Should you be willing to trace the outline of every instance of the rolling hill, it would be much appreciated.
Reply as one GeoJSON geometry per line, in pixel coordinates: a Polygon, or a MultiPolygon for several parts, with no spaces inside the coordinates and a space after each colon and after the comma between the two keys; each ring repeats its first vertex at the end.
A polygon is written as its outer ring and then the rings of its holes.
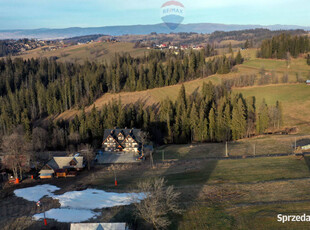
{"type": "Polygon", "coordinates": [[[16,30],[0,30],[0,39],[11,39],[26,38],[49,39],[59,39],[80,36],[95,34],[102,34],[115,36],[129,34],[149,34],[153,32],[159,33],[184,32],[209,33],[216,31],[234,31],[239,30],[260,28],[264,28],[272,30],[284,30],[301,29],[309,31],[310,27],[306,27],[294,25],[235,25],[233,24],[229,25],[225,24],[207,23],[183,24],[179,26],[176,30],[172,31],[164,24],[162,22],[161,24],[147,25],[114,26],[96,27],[91,27],[85,28],[77,27],[57,29],[42,28],[40,29],[16,30]]]}
{"type": "Polygon", "coordinates": [[[39,48],[25,52],[22,55],[14,56],[15,59],[16,57],[26,59],[47,57],[46,58],[52,57],[56,57],[60,61],[76,62],[82,63],[87,60],[90,61],[94,61],[101,62],[106,61],[114,57],[115,53],[127,53],[127,52],[131,54],[131,56],[136,57],[144,54],[147,50],[143,48],[134,48],[134,43],[128,43],[124,42],[120,43],[113,43],[95,42],[93,43],[70,46],[50,51],[43,51],[42,48],[39,48]]]}
{"type": "MultiPolygon", "coordinates": [[[[210,76],[206,78],[198,79],[184,83],[187,93],[190,94],[201,89],[204,82],[212,81],[215,84],[219,84],[224,79],[234,78],[241,75],[252,74],[259,74],[262,67],[267,71],[273,71],[276,75],[280,77],[286,72],[289,76],[289,84],[257,85],[250,87],[238,88],[234,88],[232,92],[239,93],[243,93],[246,97],[253,96],[257,97],[257,103],[260,103],[264,97],[269,105],[273,105],[278,100],[283,102],[285,123],[287,125],[300,127],[305,131],[310,130],[310,119],[309,115],[310,111],[310,87],[303,83],[298,84],[294,83],[296,78],[296,73],[298,73],[305,78],[307,77],[310,70],[310,66],[307,65],[304,58],[293,59],[289,70],[286,66],[286,60],[281,60],[261,59],[255,58],[256,49],[244,50],[243,54],[247,59],[243,64],[238,66],[238,72],[221,75],[218,74],[210,76]]],[[[94,104],[86,108],[86,112],[90,112],[94,105],[96,108],[101,109],[103,105],[109,103],[112,99],[117,100],[120,98],[123,104],[127,105],[131,103],[142,102],[147,106],[158,106],[161,101],[167,97],[172,100],[176,100],[181,84],[161,88],[157,88],[144,91],[132,92],[123,92],[116,94],[107,93],[95,101],[94,104]]],[[[80,110],[69,110],[56,117],[56,120],[66,119],[73,119],[75,115],[79,114],[80,110]]]]}

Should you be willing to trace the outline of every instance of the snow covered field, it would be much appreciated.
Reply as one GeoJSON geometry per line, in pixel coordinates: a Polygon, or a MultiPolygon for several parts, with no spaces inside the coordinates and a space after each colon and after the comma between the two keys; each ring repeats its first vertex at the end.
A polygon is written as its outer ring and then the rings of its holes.
{"type": "MultiPolygon", "coordinates": [[[[47,218],[54,219],[58,221],[58,222],[62,222],[77,223],[82,222],[100,215],[100,213],[97,213],[90,210],[84,209],[73,209],[63,208],[59,208],[57,209],[52,209],[48,211],[45,213],[46,217],[47,218]]],[[[39,220],[44,218],[44,214],[40,213],[33,216],[34,220],[39,220]]]]}
{"type": "Polygon", "coordinates": [[[137,200],[143,199],[143,194],[118,193],[106,192],[102,190],[90,189],[80,191],[76,191],[68,192],[62,195],[51,196],[53,198],[58,200],[62,207],[66,207],[80,209],[96,209],[107,208],[117,206],[130,205],[133,201],[133,196],[137,196],[137,200]]]}
{"type": "Polygon", "coordinates": [[[39,201],[42,197],[46,196],[50,196],[54,195],[51,193],[53,192],[60,189],[59,188],[55,186],[46,184],[44,185],[39,185],[32,187],[22,189],[18,189],[14,191],[14,194],[19,197],[21,197],[29,201],[35,201],[35,202],[39,201]]]}
{"type": "MultiPolygon", "coordinates": [[[[54,219],[60,222],[82,222],[98,216],[101,214],[91,210],[98,209],[127,205],[145,198],[145,194],[141,193],[118,193],[106,192],[102,190],[93,189],[89,189],[81,191],[75,191],[67,192],[61,195],[56,195],[52,193],[58,190],[61,189],[55,186],[46,184],[47,185],[39,185],[32,187],[22,189],[18,189],[14,191],[15,195],[23,198],[30,201],[39,201],[42,197],[47,196],[58,200],[62,208],[48,210],[46,213],[46,218],[54,219]]],[[[34,219],[38,220],[43,218],[45,214],[41,213],[34,215],[34,219]]]]}

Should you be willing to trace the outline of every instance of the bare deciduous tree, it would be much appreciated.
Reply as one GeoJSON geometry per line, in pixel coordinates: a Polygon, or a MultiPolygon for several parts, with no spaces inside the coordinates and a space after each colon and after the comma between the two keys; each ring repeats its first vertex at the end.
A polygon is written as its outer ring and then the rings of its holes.
{"type": "Polygon", "coordinates": [[[73,132],[75,133],[71,133],[68,138],[71,143],[72,144],[76,147],[80,142],[81,138],[80,139],[80,134],[77,132],[73,132]]]}
{"type": "Polygon", "coordinates": [[[56,149],[60,149],[65,147],[66,143],[65,132],[64,130],[59,128],[55,128],[54,130],[53,128],[53,133],[51,138],[51,142],[50,143],[52,148],[56,149]]]}
{"type": "Polygon", "coordinates": [[[154,168],[153,158],[152,151],[149,151],[147,155],[145,152],[144,147],[147,142],[148,142],[150,137],[148,132],[141,131],[139,135],[142,146],[141,145],[142,149],[141,148],[142,152],[142,156],[146,156],[145,157],[149,156],[150,158],[150,163],[152,168],[154,168]]]}
{"type": "Polygon", "coordinates": [[[33,129],[32,138],[32,143],[34,152],[35,151],[44,151],[46,149],[48,138],[48,133],[45,129],[38,127],[33,129]]]}
{"type": "Polygon", "coordinates": [[[94,160],[95,154],[94,150],[91,145],[87,144],[85,145],[81,145],[79,149],[80,149],[80,151],[85,158],[86,162],[87,162],[88,170],[90,170],[91,166],[91,162],[94,160]]]}
{"type": "Polygon", "coordinates": [[[179,207],[177,201],[179,197],[180,193],[174,191],[174,187],[170,186],[166,187],[166,181],[162,178],[156,178],[154,179],[149,179],[138,183],[138,190],[146,194],[146,198],[139,202],[135,202],[136,212],[137,216],[143,219],[147,222],[151,224],[156,229],[166,229],[171,223],[167,216],[167,215],[172,213],[179,214],[183,211],[179,207]]]}
{"type": "Polygon", "coordinates": [[[139,134],[142,146],[141,145],[142,149],[142,154],[144,154],[144,145],[148,142],[149,138],[149,133],[147,132],[141,131],[140,134],[139,134]]]}
{"type": "Polygon", "coordinates": [[[4,136],[2,144],[2,148],[5,154],[5,158],[4,163],[7,168],[13,171],[14,178],[18,178],[18,173],[20,177],[21,180],[23,176],[23,171],[24,171],[29,168],[29,143],[26,142],[23,135],[16,132],[8,136],[4,136]]]}

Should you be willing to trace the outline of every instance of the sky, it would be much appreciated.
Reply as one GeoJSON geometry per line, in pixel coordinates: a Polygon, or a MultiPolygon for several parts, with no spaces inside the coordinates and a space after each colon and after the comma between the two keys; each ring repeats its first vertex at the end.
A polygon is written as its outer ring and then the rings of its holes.
{"type": "MultiPolygon", "coordinates": [[[[160,9],[165,0],[0,0],[0,30],[23,29],[52,28],[85,27],[93,27],[123,25],[153,24],[162,23],[160,15],[160,9]]],[[[201,23],[248,24],[271,25],[277,24],[310,26],[310,0],[211,0],[179,0],[185,7],[185,13],[184,24],[193,23],[201,23]]]]}

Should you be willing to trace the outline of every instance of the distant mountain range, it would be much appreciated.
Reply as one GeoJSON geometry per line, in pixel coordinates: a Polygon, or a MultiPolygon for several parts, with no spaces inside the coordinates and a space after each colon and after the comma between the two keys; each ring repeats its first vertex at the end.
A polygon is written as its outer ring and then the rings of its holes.
{"type": "Polygon", "coordinates": [[[186,32],[207,33],[211,33],[215,31],[232,31],[250,29],[261,28],[265,28],[271,30],[293,30],[300,29],[310,31],[310,27],[299,26],[295,25],[271,25],[267,26],[257,25],[238,25],[234,24],[230,25],[226,24],[204,23],[196,23],[194,24],[184,24],[180,25],[177,29],[173,31],[168,28],[165,24],[145,25],[119,26],[92,27],[84,28],[76,27],[60,29],[51,29],[45,28],[39,29],[17,30],[0,30],[0,39],[11,39],[26,38],[49,39],[58,39],[89,35],[94,34],[102,34],[114,36],[118,36],[128,34],[132,34],[136,35],[143,34],[149,34],[153,32],[160,33],[168,33],[175,32],[173,33],[186,32]]]}

